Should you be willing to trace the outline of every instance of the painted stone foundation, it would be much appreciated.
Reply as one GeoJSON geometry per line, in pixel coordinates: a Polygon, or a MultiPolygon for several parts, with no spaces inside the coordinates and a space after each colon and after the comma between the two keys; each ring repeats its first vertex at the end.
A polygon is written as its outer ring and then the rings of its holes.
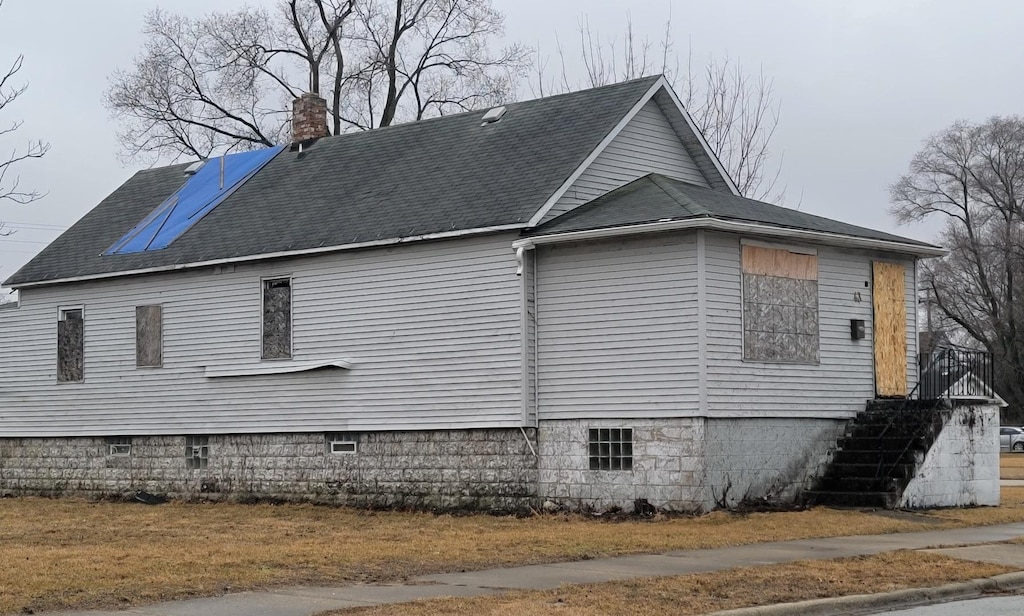
{"type": "Polygon", "coordinates": [[[968,405],[955,403],[944,423],[943,428],[905,489],[900,500],[900,507],[911,508],[946,507],[981,505],[998,505],[1000,498],[999,469],[999,407],[993,404],[983,405],[968,405]]]}
{"type": "Polygon", "coordinates": [[[643,499],[658,509],[669,511],[705,511],[720,507],[732,507],[744,498],[786,501],[794,499],[809,479],[820,471],[846,424],[844,420],[755,418],[731,419],[686,418],[680,419],[542,421],[538,431],[538,495],[540,499],[573,509],[605,510],[614,507],[632,512],[635,500],[643,499]],[[593,428],[631,428],[633,432],[632,470],[590,470],[588,450],[588,431],[593,428]]]}
{"type": "Polygon", "coordinates": [[[715,507],[732,507],[744,499],[761,499],[784,502],[792,501],[821,472],[838,437],[843,435],[847,421],[830,419],[758,418],[708,419],[706,429],[706,476],[710,497],[709,505],[715,507]]]}
{"type": "Polygon", "coordinates": [[[531,507],[537,479],[536,460],[522,431],[514,429],[358,433],[355,453],[330,454],[324,433],[245,435],[209,435],[207,468],[187,469],[185,436],[132,437],[130,456],[113,456],[105,438],[0,438],[0,494],[97,497],[130,495],[139,490],[186,499],[236,500],[275,499],[376,507],[518,511],[531,507]]]}
{"type": "Polygon", "coordinates": [[[704,509],[703,463],[704,420],[699,418],[655,420],[580,420],[542,421],[538,431],[538,494],[540,498],[568,508],[600,511],[615,508],[632,511],[635,499],[645,499],[650,505],[666,511],[691,511],[704,509]],[[588,446],[588,430],[602,428],[628,428],[633,429],[632,470],[590,470],[588,446]]]}

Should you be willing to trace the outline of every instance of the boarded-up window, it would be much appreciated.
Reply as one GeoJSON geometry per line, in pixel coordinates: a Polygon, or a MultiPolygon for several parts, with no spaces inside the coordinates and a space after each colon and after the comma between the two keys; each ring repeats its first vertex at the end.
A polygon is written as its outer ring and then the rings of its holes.
{"type": "Polygon", "coordinates": [[[742,251],[743,293],[743,336],[744,358],[748,360],[803,363],[817,363],[819,359],[819,337],[817,259],[816,255],[798,253],[783,249],[744,245],[742,251]]]}
{"type": "Polygon", "coordinates": [[[265,279],[263,285],[262,347],[262,358],[267,359],[291,358],[291,282],[289,278],[265,279]]]}
{"type": "Polygon", "coordinates": [[[84,380],[84,316],[82,308],[61,308],[59,312],[57,327],[57,381],[62,382],[76,382],[84,380]]]}
{"type": "Polygon", "coordinates": [[[162,363],[162,307],[158,305],[136,306],[136,359],[137,367],[160,367],[162,363]]]}

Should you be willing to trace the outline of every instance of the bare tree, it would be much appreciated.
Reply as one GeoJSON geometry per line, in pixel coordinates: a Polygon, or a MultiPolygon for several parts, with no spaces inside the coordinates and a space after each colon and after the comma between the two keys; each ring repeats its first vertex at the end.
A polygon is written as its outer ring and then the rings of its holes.
{"type": "Polygon", "coordinates": [[[747,72],[734,60],[727,57],[720,59],[712,58],[701,68],[695,68],[692,48],[687,51],[685,63],[681,62],[676,46],[670,16],[660,41],[638,36],[628,14],[622,35],[603,39],[585,15],[580,18],[577,29],[577,54],[570,54],[559,40],[556,50],[560,63],[560,72],[552,77],[548,72],[548,60],[538,54],[529,83],[530,90],[537,95],[594,87],[655,74],[664,74],[711,148],[715,152],[742,195],[752,198],[782,201],[785,191],[776,187],[782,164],[773,164],[771,145],[779,120],[780,105],[775,97],[773,81],[760,70],[756,73],[747,72]],[[583,80],[573,80],[568,76],[573,72],[567,67],[571,55],[583,65],[583,80]]]}
{"type": "Polygon", "coordinates": [[[1019,299],[1024,297],[1024,119],[994,117],[981,124],[959,122],[926,140],[921,150],[912,158],[908,172],[889,188],[895,216],[903,223],[935,218],[946,221],[939,241],[950,249],[949,256],[925,263],[922,281],[947,327],[959,329],[993,355],[996,362],[997,390],[1020,414],[1024,400],[1024,306],[1019,299]]]}
{"type": "Polygon", "coordinates": [[[327,99],[333,132],[367,129],[490,105],[510,98],[526,66],[527,51],[517,44],[494,53],[491,49],[492,40],[503,32],[503,16],[486,0],[279,0],[272,11],[252,8],[191,18],[155,10],[145,20],[146,47],[130,69],[113,73],[105,105],[121,123],[120,139],[125,147],[125,158],[203,156],[233,148],[259,148],[287,140],[289,105],[302,91],[313,91],[327,99]]]}
{"type": "MultiPolygon", "coordinates": [[[[49,144],[39,140],[29,140],[24,148],[14,147],[5,158],[0,158],[0,201],[8,200],[23,205],[34,201],[44,196],[39,191],[20,188],[20,177],[10,174],[15,166],[26,160],[44,156],[49,149],[49,144]]],[[[6,70],[0,73],[0,113],[26,92],[29,85],[23,83],[15,83],[16,76],[23,66],[23,56],[19,54],[11,63],[6,70]]],[[[22,126],[23,122],[16,120],[9,123],[0,124],[0,138],[10,137],[22,126]]],[[[0,9],[4,1],[0,0],[0,9]]],[[[5,232],[0,228],[0,234],[5,232]]]]}

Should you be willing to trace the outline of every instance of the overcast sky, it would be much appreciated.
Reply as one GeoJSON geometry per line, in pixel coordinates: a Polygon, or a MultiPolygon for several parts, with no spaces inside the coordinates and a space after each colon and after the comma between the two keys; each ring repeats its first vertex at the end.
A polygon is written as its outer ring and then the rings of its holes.
{"type": "MultiPolygon", "coordinates": [[[[780,182],[787,187],[787,205],[821,215],[929,241],[935,236],[936,226],[897,227],[888,213],[887,186],[902,173],[923,139],[959,119],[979,121],[991,116],[1017,114],[1024,99],[1024,49],[1018,32],[1024,23],[1024,3],[1008,0],[832,0],[720,0],[700,2],[676,0],[493,0],[506,16],[507,38],[554,54],[556,32],[564,44],[574,39],[580,14],[585,10],[593,27],[609,38],[620,32],[628,11],[638,32],[659,38],[671,9],[674,38],[683,49],[689,44],[699,64],[711,56],[736,58],[743,66],[773,78],[782,113],[773,149],[783,160],[780,182]]],[[[16,141],[0,140],[0,152],[6,152],[30,137],[48,140],[53,147],[44,159],[25,163],[19,170],[23,186],[49,192],[45,198],[28,206],[0,204],[0,218],[18,232],[0,240],[0,279],[7,277],[137,170],[118,161],[115,124],[100,102],[111,70],[128,67],[142,46],[141,27],[144,14],[155,6],[194,16],[210,10],[227,10],[247,3],[241,0],[180,0],[160,2],[145,0],[5,0],[0,12],[0,65],[6,66],[19,52],[26,57],[21,76],[31,87],[0,121],[25,120],[16,141]]]]}

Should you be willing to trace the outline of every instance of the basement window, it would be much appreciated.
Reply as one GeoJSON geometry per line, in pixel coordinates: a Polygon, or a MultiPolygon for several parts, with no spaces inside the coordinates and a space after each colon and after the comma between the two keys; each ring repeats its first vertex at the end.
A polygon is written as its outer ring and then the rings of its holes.
{"type": "Polygon", "coordinates": [[[58,308],[57,337],[57,382],[80,382],[84,380],[84,307],[58,308]]]}
{"type": "Polygon", "coordinates": [[[263,279],[262,296],[262,359],[289,359],[292,355],[292,329],[291,308],[292,298],[290,278],[263,279]]]}
{"type": "Polygon", "coordinates": [[[186,436],[185,451],[186,469],[206,469],[208,466],[209,453],[208,436],[186,436]]]}
{"type": "Polygon", "coordinates": [[[158,305],[136,306],[136,367],[162,367],[162,307],[158,305]]]}
{"type": "Polygon", "coordinates": [[[106,442],[108,449],[107,455],[111,457],[129,457],[132,452],[132,442],[131,437],[107,437],[106,442]]]}
{"type": "Polygon", "coordinates": [[[331,454],[342,455],[349,455],[357,453],[357,449],[358,435],[350,433],[328,433],[326,436],[327,452],[331,454]]]}
{"type": "Polygon", "coordinates": [[[632,470],[633,456],[633,428],[603,428],[597,429],[591,428],[589,432],[589,470],[632,470]]]}

